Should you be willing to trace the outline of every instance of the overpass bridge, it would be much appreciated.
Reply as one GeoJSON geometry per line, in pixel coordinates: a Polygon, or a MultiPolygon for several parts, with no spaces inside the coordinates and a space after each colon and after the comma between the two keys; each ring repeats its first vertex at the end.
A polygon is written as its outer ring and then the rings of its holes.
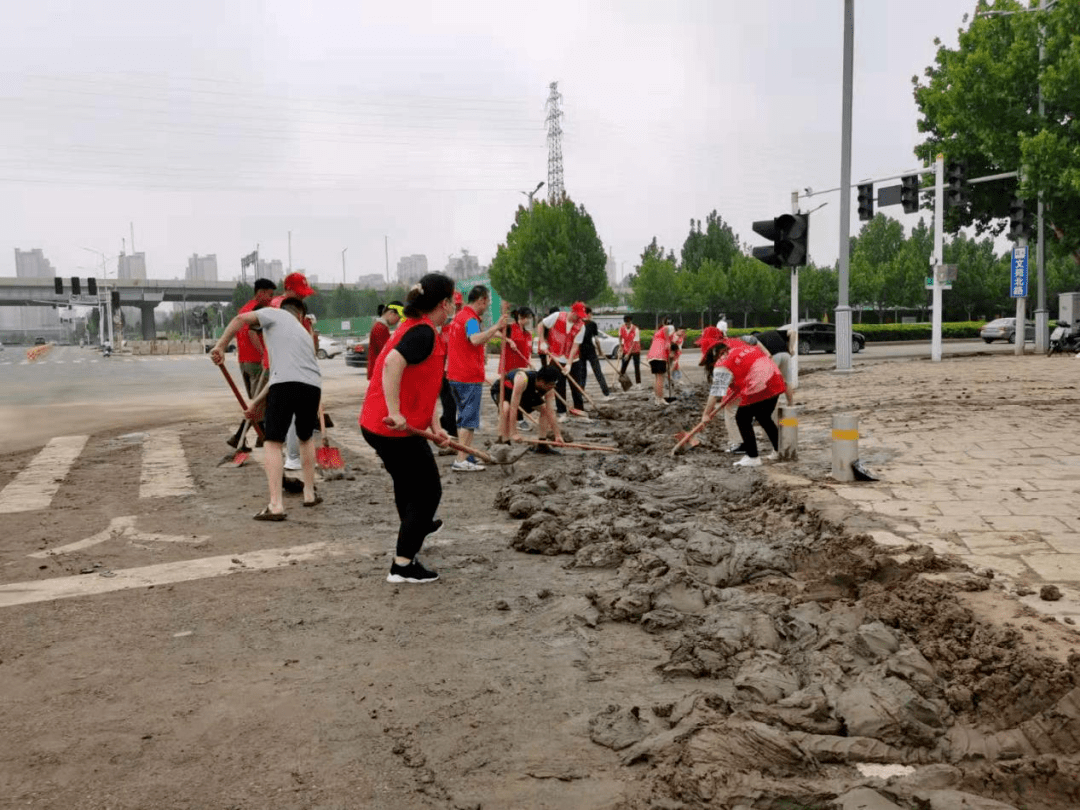
{"type": "Polygon", "coordinates": [[[53,278],[0,278],[0,306],[95,306],[113,290],[119,291],[121,306],[140,308],[143,338],[148,340],[157,337],[153,311],[161,302],[178,302],[198,304],[231,302],[237,282],[188,282],[181,280],[164,280],[158,279],[109,281],[107,286],[98,279],[98,297],[86,295],[86,278],[82,277],[83,294],[78,296],[71,295],[69,278],[63,278],[65,293],[56,294],[53,278]]]}

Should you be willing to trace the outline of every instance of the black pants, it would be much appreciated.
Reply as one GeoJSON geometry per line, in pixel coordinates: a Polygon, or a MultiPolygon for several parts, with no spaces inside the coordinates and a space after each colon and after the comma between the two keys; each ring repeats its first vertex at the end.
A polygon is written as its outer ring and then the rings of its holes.
{"type": "MultiPolygon", "coordinates": [[[[563,403],[566,398],[568,385],[565,375],[560,374],[559,378],[556,384],[556,390],[559,395],[556,399],[556,409],[559,414],[566,412],[566,407],[563,403]]],[[[579,359],[570,366],[570,374],[583,390],[585,379],[585,362],[579,359]]],[[[583,396],[577,388],[571,386],[571,400],[574,408],[578,410],[584,410],[583,396]]]]}
{"type": "Polygon", "coordinates": [[[362,428],[363,437],[374,449],[393,480],[395,503],[401,521],[396,546],[396,556],[412,560],[417,555],[430,529],[441,499],[442,490],[439,471],[429,443],[422,437],[409,435],[398,438],[381,436],[362,428]]]}
{"type": "Polygon", "coordinates": [[[608,396],[610,392],[600,364],[600,358],[595,354],[586,359],[591,368],[594,376],[604,396],[608,396]]]}
{"type": "Polygon", "coordinates": [[[625,374],[631,360],[633,361],[635,376],[635,380],[637,384],[641,385],[641,377],[640,366],[641,364],[639,351],[631,354],[623,356],[620,372],[621,374],[625,374]]]}
{"type": "Polygon", "coordinates": [[[753,458],[758,456],[757,442],[753,427],[753,421],[757,421],[765,431],[772,445],[774,450],[778,450],[778,429],[772,417],[773,412],[779,399],[779,395],[750,405],[741,405],[736,411],[735,420],[748,457],[753,458]]]}
{"type": "Polygon", "coordinates": [[[457,419],[456,404],[448,380],[444,375],[440,392],[440,401],[442,410],[442,414],[440,418],[440,426],[451,436],[456,438],[457,434],[457,419]]]}

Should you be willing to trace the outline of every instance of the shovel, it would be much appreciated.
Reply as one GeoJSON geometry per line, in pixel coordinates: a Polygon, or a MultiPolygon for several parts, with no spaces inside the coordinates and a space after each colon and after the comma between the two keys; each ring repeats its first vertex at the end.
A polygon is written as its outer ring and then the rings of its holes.
{"type": "Polygon", "coordinates": [[[344,468],[344,461],[338,448],[331,446],[326,430],[325,417],[320,407],[319,417],[320,423],[320,432],[322,436],[321,446],[316,448],[316,465],[321,468],[327,470],[344,468]]]}
{"type": "MultiPolygon", "coordinates": [[[[226,367],[223,362],[219,367],[227,382],[241,407],[242,411],[247,412],[248,406],[243,396],[237,387],[226,367]]],[[[238,450],[233,456],[231,461],[226,461],[225,464],[230,464],[234,467],[238,467],[245,463],[250,453],[238,450]]],[[[259,438],[263,438],[262,430],[257,421],[253,421],[252,424],[259,438]]]]}
{"type": "Polygon", "coordinates": [[[545,445],[560,448],[568,448],[588,450],[594,450],[610,452],[618,452],[620,448],[612,446],[594,444],[563,442],[555,442],[551,440],[521,437],[517,441],[524,443],[539,445],[545,445]]]}
{"type": "Polygon", "coordinates": [[[681,431],[675,435],[677,442],[670,455],[674,456],[679,449],[685,445],[693,448],[701,444],[700,440],[697,435],[708,423],[719,408],[715,408],[710,414],[708,419],[702,419],[691,431],[681,431]]]}
{"type": "MultiPolygon", "coordinates": [[[[485,452],[459,442],[453,439],[445,441],[445,445],[461,452],[472,454],[480,458],[487,463],[499,463],[490,455],[485,452]]],[[[440,444],[438,439],[431,431],[417,429],[411,426],[406,425],[405,429],[408,433],[420,436],[436,443],[440,444]]]]}
{"type": "Polygon", "coordinates": [[[628,375],[618,369],[618,367],[605,355],[603,355],[604,359],[612,369],[618,376],[618,380],[624,392],[630,390],[632,386],[632,383],[628,375]]]}

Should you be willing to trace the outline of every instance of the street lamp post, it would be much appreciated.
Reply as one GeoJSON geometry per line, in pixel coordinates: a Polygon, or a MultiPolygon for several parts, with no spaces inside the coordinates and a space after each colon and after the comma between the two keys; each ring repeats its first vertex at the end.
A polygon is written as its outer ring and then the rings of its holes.
{"type": "Polygon", "coordinates": [[[344,286],[346,283],[346,259],[345,254],[348,249],[346,246],[341,252],[342,262],[343,284],[344,286]]]}
{"type": "MultiPolygon", "coordinates": [[[[105,310],[108,321],[108,336],[109,344],[114,350],[117,348],[114,340],[113,323],[113,317],[111,301],[111,294],[108,285],[106,261],[108,257],[103,252],[87,247],[81,248],[100,256],[102,260],[102,281],[105,288],[105,310]]],[[[99,340],[103,340],[103,331],[100,327],[100,318],[99,320],[99,340]]]]}
{"type": "Polygon", "coordinates": [[[529,203],[529,210],[532,210],[534,203],[534,196],[544,185],[544,181],[540,181],[534,190],[530,192],[523,191],[519,192],[528,197],[529,203]]]}

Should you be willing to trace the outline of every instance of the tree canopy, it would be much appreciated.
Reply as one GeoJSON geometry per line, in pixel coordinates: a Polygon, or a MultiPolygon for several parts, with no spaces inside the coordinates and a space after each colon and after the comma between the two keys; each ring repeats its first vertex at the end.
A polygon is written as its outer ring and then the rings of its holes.
{"type": "Polygon", "coordinates": [[[974,185],[970,209],[953,209],[947,213],[949,230],[973,224],[979,233],[1000,233],[1007,223],[1010,197],[1017,191],[1033,203],[1041,191],[1049,219],[1064,251],[1080,252],[1080,131],[1076,117],[1080,102],[1080,2],[1059,2],[1047,11],[1027,9],[1015,0],[996,0],[992,11],[1022,11],[1011,15],[978,16],[992,8],[981,0],[967,29],[962,29],[955,50],[939,45],[934,64],[926,68],[923,79],[913,78],[915,101],[921,114],[917,127],[926,137],[915,153],[929,164],[942,152],[948,160],[965,160],[969,177],[1023,170],[1023,179],[1019,186],[1012,180],[974,185]],[[1039,65],[1040,26],[1044,29],[1045,61],[1039,65]],[[1041,84],[1046,114],[1038,114],[1038,95],[1041,84]]]}
{"type": "Polygon", "coordinates": [[[563,305],[576,300],[604,300],[612,298],[605,272],[607,256],[592,219],[585,209],[566,198],[554,205],[539,200],[531,208],[519,206],[504,244],[499,245],[491,267],[492,286],[505,300],[530,303],[535,307],[545,307],[552,304],[563,305]]]}

